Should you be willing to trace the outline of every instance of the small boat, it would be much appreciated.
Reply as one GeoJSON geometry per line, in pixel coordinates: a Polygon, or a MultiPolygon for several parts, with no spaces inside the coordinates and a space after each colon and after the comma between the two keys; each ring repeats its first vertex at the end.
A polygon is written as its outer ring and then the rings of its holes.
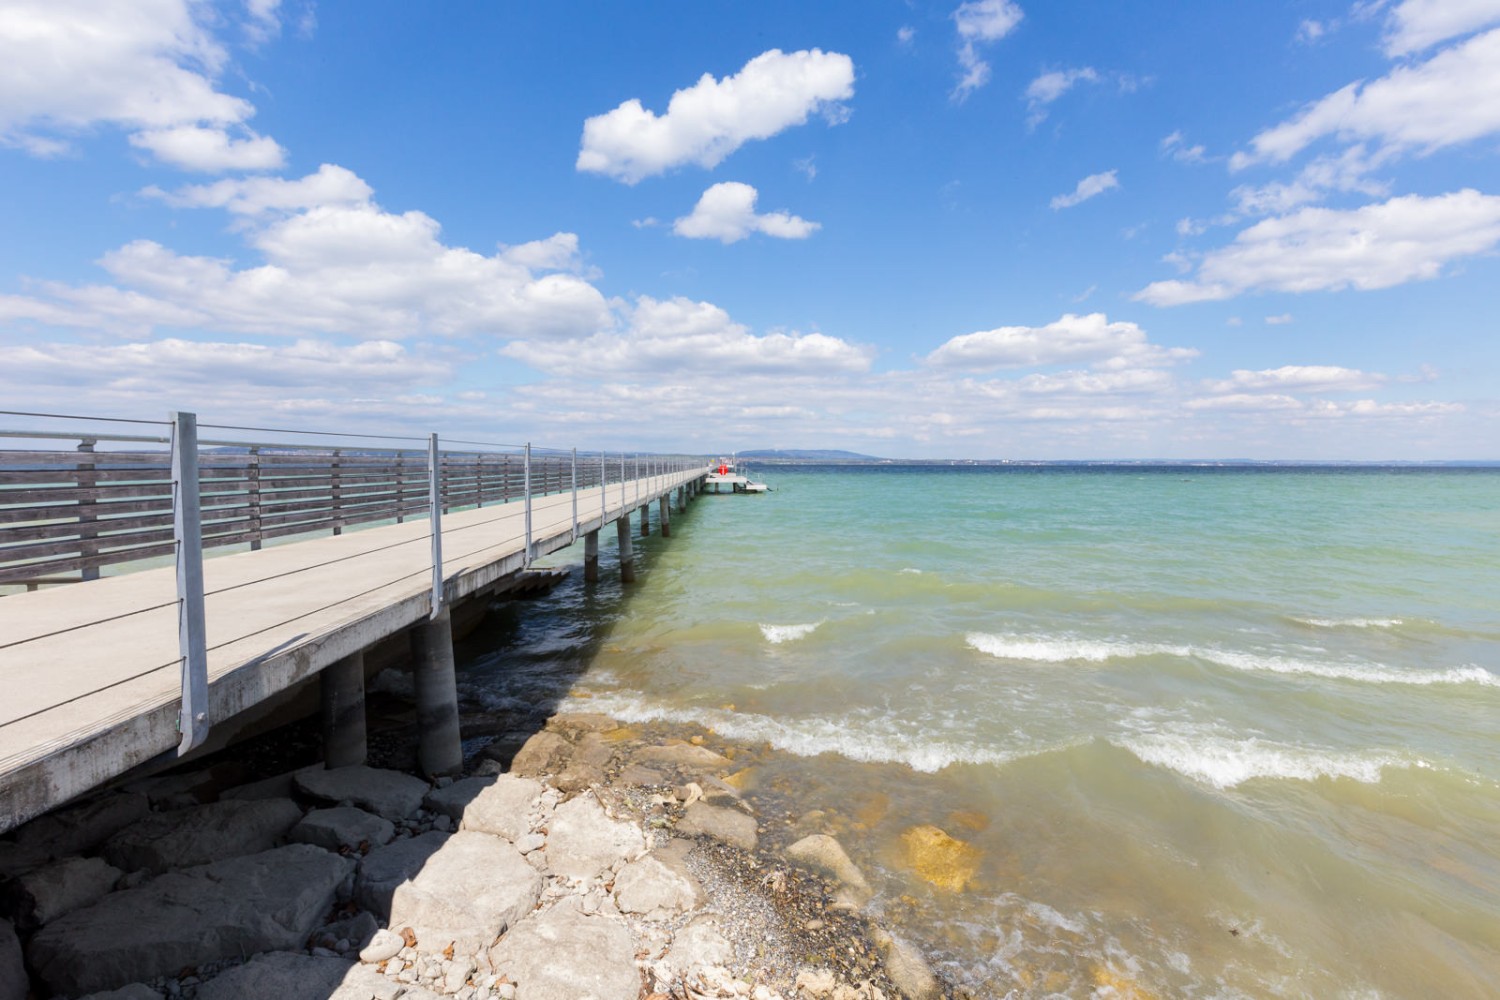
{"type": "Polygon", "coordinates": [[[727,460],[721,457],[705,479],[705,488],[712,488],[708,492],[719,493],[721,486],[728,485],[732,493],[763,493],[771,491],[767,484],[751,481],[733,457],[727,460]]]}

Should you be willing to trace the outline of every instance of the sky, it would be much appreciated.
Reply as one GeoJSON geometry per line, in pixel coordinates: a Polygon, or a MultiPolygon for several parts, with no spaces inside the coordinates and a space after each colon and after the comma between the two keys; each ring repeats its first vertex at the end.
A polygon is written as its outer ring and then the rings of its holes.
{"type": "Polygon", "coordinates": [[[1500,0],[1289,0],[1243,3],[998,0],[613,4],[386,0],[0,0],[0,409],[157,419],[178,408],[213,423],[368,433],[440,434],[557,447],[723,452],[756,448],[835,448],[894,458],[1500,460],[1500,0]]]}

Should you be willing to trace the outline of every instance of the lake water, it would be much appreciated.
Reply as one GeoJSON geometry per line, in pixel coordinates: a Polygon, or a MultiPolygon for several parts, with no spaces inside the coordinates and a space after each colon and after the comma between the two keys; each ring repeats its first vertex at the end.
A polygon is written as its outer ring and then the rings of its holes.
{"type": "Polygon", "coordinates": [[[771,495],[703,497],[677,519],[672,540],[649,539],[641,581],[621,595],[606,545],[604,582],[586,588],[579,575],[469,646],[466,680],[501,706],[525,703],[530,686],[559,671],[572,683],[568,706],[634,721],[696,722],[742,744],[762,745],[751,794],[768,813],[796,819],[815,809],[872,878],[882,918],[922,945],[945,975],[982,996],[1475,997],[1500,995],[1500,472],[1479,470],[1046,469],[763,469],[771,495]],[[912,844],[934,836],[941,829],[958,865],[948,878],[927,878],[912,844]]]}

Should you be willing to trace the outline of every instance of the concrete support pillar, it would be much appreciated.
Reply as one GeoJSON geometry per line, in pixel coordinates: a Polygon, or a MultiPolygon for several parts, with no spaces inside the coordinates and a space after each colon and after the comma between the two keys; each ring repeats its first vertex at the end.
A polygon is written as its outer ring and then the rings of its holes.
{"type": "Polygon", "coordinates": [[[324,669],[320,675],[321,717],[325,767],[330,769],[364,764],[367,757],[367,737],[364,682],[364,652],[358,652],[337,661],[324,669]]]}
{"type": "Polygon", "coordinates": [[[670,494],[664,494],[659,500],[659,509],[660,531],[662,537],[670,537],[671,533],[670,522],[670,494]]]}
{"type": "Polygon", "coordinates": [[[418,723],[418,765],[421,772],[429,777],[458,774],[463,769],[450,610],[445,606],[439,616],[414,627],[411,636],[418,723]]]}
{"type": "Polygon", "coordinates": [[[650,531],[650,506],[649,501],[640,508],[641,532],[642,537],[649,537],[650,531]]]}
{"type": "Polygon", "coordinates": [[[620,576],[622,583],[634,583],[636,578],[634,569],[633,550],[629,513],[622,513],[621,517],[616,521],[618,537],[618,543],[620,566],[620,576]]]}
{"type": "Polygon", "coordinates": [[[585,582],[597,582],[599,578],[599,532],[595,530],[585,534],[584,576],[585,582]]]}

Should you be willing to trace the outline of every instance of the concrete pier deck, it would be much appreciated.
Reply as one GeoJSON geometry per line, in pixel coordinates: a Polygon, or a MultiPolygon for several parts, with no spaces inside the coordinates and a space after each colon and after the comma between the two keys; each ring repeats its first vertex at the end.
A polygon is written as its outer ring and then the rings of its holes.
{"type": "MultiPolygon", "coordinates": [[[[176,747],[181,684],[174,568],[167,567],[0,598],[0,829],[9,829],[176,747]]],[[[222,723],[343,658],[425,620],[431,611],[432,571],[429,522],[424,519],[214,558],[204,561],[210,724],[222,723]]],[[[514,502],[443,515],[442,536],[445,596],[449,603],[480,592],[525,567],[525,504],[514,502]]],[[[703,476],[707,468],[632,480],[578,491],[576,524],[572,491],[532,500],[533,557],[555,551],[703,476]]]]}

